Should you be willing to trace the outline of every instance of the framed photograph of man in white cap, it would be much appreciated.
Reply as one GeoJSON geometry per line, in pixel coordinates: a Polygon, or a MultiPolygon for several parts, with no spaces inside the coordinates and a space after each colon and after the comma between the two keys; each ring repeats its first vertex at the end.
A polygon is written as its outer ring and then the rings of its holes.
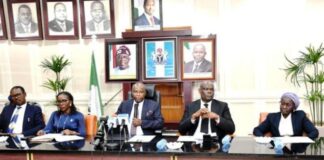
{"type": "Polygon", "coordinates": [[[105,43],[105,57],[106,81],[134,81],[138,80],[138,41],[136,40],[111,39],[110,39],[107,39],[105,43]]]}

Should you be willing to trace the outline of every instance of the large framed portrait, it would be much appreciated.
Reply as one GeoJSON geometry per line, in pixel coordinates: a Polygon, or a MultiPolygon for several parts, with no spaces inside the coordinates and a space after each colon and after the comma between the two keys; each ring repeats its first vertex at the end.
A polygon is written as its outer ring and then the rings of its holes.
{"type": "Polygon", "coordinates": [[[181,64],[182,75],[181,73],[182,80],[215,80],[216,64],[216,36],[211,36],[207,38],[193,37],[183,37],[179,38],[179,47],[181,58],[182,66],[181,64]]]}
{"type": "Polygon", "coordinates": [[[174,37],[169,37],[171,38],[148,39],[143,39],[143,74],[143,80],[146,81],[169,81],[167,80],[173,81],[177,80],[177,66],[176,45],[176,38],[174,37]]]}
{"type": "Polygon", "coordinates": [[[45,35],[45,39],[53,40],[62,39],[78,39],[79,37],[78,26],[78,20],[77,1],[75,0],[44,0],[43,2],[44,24],[45,35]]]}
{"type": "Polygon", "coordinates": [[[12,40],[39,40],[43,39],[42,24],[41,19],[40,0],[8,0],[8,13],[11,37],[12,40]]]}
{"type": "Polygon", "coordinates": [[[106,39],[105,44],[105,60],[106,78],[106,82],[113,81],[134,81],[138,80],[138,74],[139,76],[138,70],[139,66],[138,65],[138,55],[139,41],[137,40],[112,39],[111,39],[106,39]]]}
{"type": "Polygon", "coordinates": [[[132,0],[132,23],[133,31],[147,31],[162,30],[163,26],[162,9],[162,0],[132,0]]]}
{"type": "Polygon", "coordinates": [[[7,39],[7,33],[5,19],[4,12],[3,3],[1,0],[0,5],[0,40],[5,39],[7,39]]]}
{"type": "Polygon", "coordinates": [[[81,23],[82,37],[85,38],[91,38],[92,35],[96,35],[96,37],[101,38],[114,38],[115,36],[115,30],[114,9],[114,0],[80,0],[81,23]]]}

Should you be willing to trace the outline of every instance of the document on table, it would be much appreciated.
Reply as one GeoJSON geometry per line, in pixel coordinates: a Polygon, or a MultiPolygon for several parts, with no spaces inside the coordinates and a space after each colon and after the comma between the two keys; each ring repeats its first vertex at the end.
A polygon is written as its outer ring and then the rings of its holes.
{"type": "Polygon", "coordinates": [[[6,142],[6,141],[8,138],[8,136],[0,136],[0,143],[6,142]]]}
{"type": "Polygon", "coordinates": [[[256,137],[254,138],[257,143],[268,143],[272,140],[279,139],[282,143],[286,144],[293,143],[313,143],[315,142],[308,137],[302,136],[296,136],[294,137],[256,137]]]}
{"type": "Polygon", "coordinates": [[[293,137],[274,137],[274,139],[276,138],[281,140],[281,142],[285,144],[288,143],[314,143],[314,141],[308,137],[302,136],[297,136],[293,137]]]}
{"type": "Polygon", "coordinates": [[[71,135],[55,134],[46,134],[44,135],[35,137],[30,140],[33,142],[52,142],[50,141],[62,142],[66,141],[81,140],[85,138],[75,135],[71,135]]]}
{"type": "Polygon", "coordinates": [[[196,141],[194,137],[195,136],[179,136],[177,140],[179,142],[195,142],[196,141]]]}
{"type": "Polygon", "coordinates": [[[137,136],[133,136],[132,138],[127,141],[128,142],[139,142],[146,143],[151,142],[151,140],[156,136],[154,135],[135,135],[137,136]]]}

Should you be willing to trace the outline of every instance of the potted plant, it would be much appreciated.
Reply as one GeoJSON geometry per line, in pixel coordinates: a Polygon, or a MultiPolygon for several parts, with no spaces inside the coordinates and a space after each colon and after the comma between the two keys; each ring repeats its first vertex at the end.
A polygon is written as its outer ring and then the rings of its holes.
{"type": "Polygon", "coordinates": [[[286,74],[286,79],[290,78],[290,80],[294,85],[299,87],[304,86],[306,92],[305,94],[305,98],[309,104],[310,108],[311,116],[314,124],[319,126],[323,126],[323,104],[324,96],[323,92],[324,72],[324,66],[322,62],[322,59],[324,55],[324,49],[322,44],[317,48],[311,45],[308,47],[306,47],[306,52],[300,51],[301,55],[298,57],[291,60],[285,56],[288,63],[287,67],[284,70],[286,74]]]}
{"type": "Polygon", "coordinates": [[[63,78],[61,75],[62,70],[66,67],[72,63],[67,59],[65,59],[64,55],[60,56],[54,55],[48,60],[49,59],[45,59],[42,61],[40,66],[44,69],[44,73],[45,72],[51,71],[55,73],[55,78],[53,79],[48,78],[47,81],[44,82],[42,86],[51,90],[55,92],[55,94],[56,96],[59,92],[64,91],[67,84],[70,79],[68,78],[63,78]]]}

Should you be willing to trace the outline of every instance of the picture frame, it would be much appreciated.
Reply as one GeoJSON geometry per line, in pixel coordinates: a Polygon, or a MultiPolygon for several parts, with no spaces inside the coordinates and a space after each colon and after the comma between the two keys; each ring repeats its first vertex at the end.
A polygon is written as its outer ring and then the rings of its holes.
{"type": "Polygon", "coordinates": [[[43,39],[43,34],[41,16],[40,4],[40,0],[8,0],[7,2],[8,10],[8,14],[10,30],[11,38],[13,40],[39,40],[43,39]]]}
{"type": "Polygon", "coordinates": [[[143,62],[142,66],[143,70],[142,72],[143,74],[143,81],[177,81],[177,77],[178,73],[177,68],[177,59],[176,48],[177,38],[175,37],[167,37],[163,38],[146,38],[142,40],[143,46],[143,62]]]}
{"type": "Polygon", "coordinates": [[[1,0],[0,5],[0,40],[4,40],[8,38],[7,36],[7,32],[4,13],[3,3],[1,0]]]}
{"type": "Polygon", "coordinates": [[[131,0],[132,12],[132,27],[133,31],[157,31],[162,30],[163,26],[162,6],[162,0],[131,0]],[[144,3],[145,2],[147,7],[145,7],[144,3]],[[150,19],[149,15],[152,15],[150,19]]]}
{"type": "Polygon", "coordinates": [[[181,80],[215,80],[216,70],[216,34],[208,37],[179,37],[179,49],[181,58],[180,63],[181,61],[181,80]]]}
{"type": "Polygon", "coordinates": [[[139,68],[140,67],[138,62],[139,58],[139,41],[136,39],[130,39],[126,40],[122,39],[106,39],[105,42],[105,64],[106,82],[113,81],[137,81],[139,77],[138,67],[139,68]]]}
{"type": "Polygon", "coordinates": [[[114,0],[100,0],[102,1],[94,0],[80,0],[81,23],[82,38],[91,38],[92,35],[96,35],[97,38],[114,38],[115,36],[115,27],[114,6],[114,0]]]}
{"type": "Polygon", "coordinates": [[[52,40],[66,39],[68,40],[77,39],[79,38],[78,23],[78,18],[77,1],[75,0],[43,0],[44,27],[45,33],[45,39],[52,40]]]}

